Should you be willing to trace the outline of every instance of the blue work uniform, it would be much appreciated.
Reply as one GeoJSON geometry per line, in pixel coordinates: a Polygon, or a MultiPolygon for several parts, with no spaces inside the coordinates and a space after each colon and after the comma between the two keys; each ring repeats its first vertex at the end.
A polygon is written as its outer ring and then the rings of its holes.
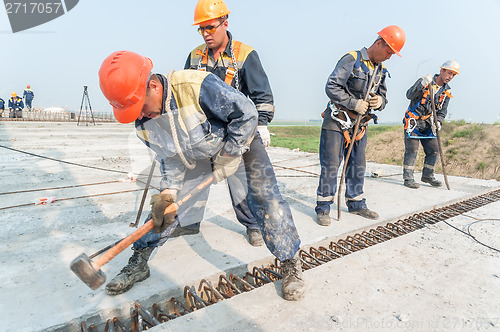
{"type": "Polygon", "coordinates": [[[10,118],[22,118],[22,111],[24,107],[24,105],[22,99],[18,97],[17,97],[15,101],[13,96],[9,100],[9,106],[10,114],[10,118]]]}
{"type": "MultiPolygon", "coordinates": [[[[438,158],[439,148],[435,132],[432,127],[433,122],[431,100],[429,93],[429,86],[423,87],[421,83],[423,78],[419,78],[408,90],[406,94],[407,98],[410,99],[410,104],[403,119],[404,127],[404,137],[405,148],[403,164],[403,180],[414,180],[414,167],[420,143],[425,153],[422,177],[431,179],[434,175],[434,168],[438,158]]],[[[435,84],[437,73],[433,79],[433,91],[436,91],[434,96],[437,120],[442,124],[447,114],[449,101],[452,96],[450,92],[450,87],[446,82],[441,86],[435,84]]]]}
{"type": "MultiPolygon", "coordinates": [[[[160,190],[177,189],[177,197],[183,197],[212,174],[211,160],[222,148],[228,155],[242,155],[245,175],[240,186],[248,188],[247,199],[250,211],[257,221],[268,249],[281,261],[293,258],[300,245],[300,240],[288,205],[281,196],[268,154],[250,154],[254,144],[263,144],[253,139],[257,121],[257,112],[253,103],[242,94],[226,84],[213,74],[197,71],[185,70],[176,72],[171,77],[172,90],[170,107],[178,138],[179,146],[186,160],[182,162],[173,139],[169,116],[163,106],[163,114],[154,119],[144,118],[135,122],[136,131],[139,138],[157,154],[162,176],[160,190]],[[196,165],[191,169],[186,166],[185,162],[196,165]]],[[[196,203],[182,204],[177,213],[176,221],[161,233],[148,232],[133,245],[136,249],[159,246],[165,243],[176,227],[197,223],[202,220],[209,191],[208,187],[196,196],[196,203]]],[[[167,97],[167,78],[157,74],[164,88],[164,103],[167,97]]]]}
{"type": "MultiPolygon", "coordinates": [[[[268,78],[264,70],[257,53],[252,47],[237,41],[233,40],[232,35],[227,31],[229,41],[224,51],[216,62],[212,51],[205,44],[201,44],[190,53],[185,64],[185,69],[192,69],[211,72],[222,80],[239,90],[253,102],[258,112],[258,125],[267,125],[273,119],[275,110],[273,96],[268,78]],[[233,62],[233,54],[235,62],[233,62]]],[[[233,192],[233,188],[237,188],[238,181],[234,181],[233,177],[228,177],[228,185],[234,210],[238,221],[248,229],[256,229],[260,228],[248,207],[246,200],[235,200],[233,192]]],[[[250,154],[254,152],[258,155],[266,153],[259,134],[256,131],[250,154]]]]}
{"type": "Polygon", "coordinates": [[[321,171],[317,193],[317,204],[315,209],[316,213],[329,213],[337,188],[337,176],[340,165],[348,150],[348,144],[351,139],[356,139],[348,161],[345,176],[346,190],[345,194],[346,202],[349,212],[354,212],[366,208],[366,200],[363,196],[364,177],[366,166],[366,152],[367,136],[365,132],[369,119],[376,117],[370,111],[362,117],[360,125],[361,134],[353,138],[354,125],[356,114],[354,110],[357,100],[365,98],[371,77],[376,74],[371,92],[382,97],[382,104],[377,110],[382,111],[387,103],[386,94],[387,90],[385,81],[388,74],[387,70],[382,64],[375,74],[376,68],[368,57],[367,48],[345,54],[338,62],[334,70],[328,78],[325,90],[330,101],[324,115],[320,140],[320,159],[321,171]]]}
{"type": "Polygon", "coordinates": [[[32,107],[32,101],[34,97],[34,93],[30,88],[26,88],[23,93],[23,99],[24,97],[26,104],[26,108],[27,106],[30,110],[32,107]]]}

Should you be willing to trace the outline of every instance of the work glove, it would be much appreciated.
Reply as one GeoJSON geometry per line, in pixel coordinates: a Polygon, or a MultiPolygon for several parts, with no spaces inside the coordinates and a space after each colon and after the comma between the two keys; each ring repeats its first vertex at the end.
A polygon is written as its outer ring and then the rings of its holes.
{"type": "Polygon", "coordinates": [[[431,81],[432,83],[433,78],[434,77],[430,74],[425,75],[427,76],[422,77],[422,79],[421,83],[422,87],[426,88],[431,81]]]}
{"type": "Polygon", "coordinates": [[[381,96],[374,94],[370,97],[369,102],[369,108],[372,109],[376,109],[380,108],[382,104],[382,100],[383,100],[381,96]]]}
{"type": "Polygon", "coordinates": [[[153,231],[155,233],[161,233],[169,226],[173,223],[177,214],[177,211],[175,211],[165,214],[165,209],[175,201],[175,196],[168,194],[156,194],[151,197],[152,212],[152,216],[154,224],[153,231]]]}
{"type": "Polygon", "coordinates": [[[368,102],[361,99],[358,99],[355,105],[354,112],[355,112],[361,115],[365,114],[368,109],[369,104],[368,102]]]}
{"type": "Polygon", "coordinates": [[[242,159],[241,155],[235,156],[225,154],[222,148],[213,159],[213,168],[214,184],[220,182],[236,172],[242,159]]]}
{"type": "Polygon", "coordinates": [[[439,121],[437,121],[437,129],[438,131],[441,130],[441,122],[439,121]]]}
{"type": "Polygon", "coordinates": [[[271,140],[269,131],[267,126],[265,125],[260,125],[256,127],[259,133],[263,143],[265,147],[271,146],[270,145],[271,140]]]}

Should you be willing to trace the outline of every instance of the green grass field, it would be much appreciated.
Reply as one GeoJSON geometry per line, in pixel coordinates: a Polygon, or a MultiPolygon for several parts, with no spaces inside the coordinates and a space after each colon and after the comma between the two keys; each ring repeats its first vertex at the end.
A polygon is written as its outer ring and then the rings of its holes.
{"type": "MultiPolygon", "coordinates": [[[[315,126],[270,126],[269,131],[274,134],[271,139],[271,146],[282,147],[292,149],[298,148],[302,151],[319,153],[319,145],[321,129],[321,126],[317,125],[315,126]]],[[[392,131],[401,127],[402,126],[388,125],[370,125],[368,132],[368,137],[375,136],[387,131],[392,131]]]]}
{"type": "Polygon", "coordinates": [[[275,136],[271,136],[271,146],[282,147],[293,149],[299,148],[301,151],[312,152],[318,152],[320,139],[321,127],[319,126],[269,126],[269,131],[275,136]]]}

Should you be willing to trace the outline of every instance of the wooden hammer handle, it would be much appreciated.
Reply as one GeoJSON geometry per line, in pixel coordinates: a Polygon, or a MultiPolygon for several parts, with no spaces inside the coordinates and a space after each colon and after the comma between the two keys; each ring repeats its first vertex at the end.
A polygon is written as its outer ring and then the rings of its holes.
{"type": "MultiPolygon", "coordinates": [[[[107,263],[124,250],[151,230],[155,226],[152,218],[143,225],[131,234],[126,237],[121,241],[117,244],[111,248],[105,253],[94,261],[92,262],[92,266],[97,270],[107,263]]],[[[175,203],[169,205],[165,210],[164,214],[165,214],[177,211],[182,205],[195,196],[212,183],[214,178],[211,176],[195,187],[189,194],[186,195],[180,200],[175,203]]]]}

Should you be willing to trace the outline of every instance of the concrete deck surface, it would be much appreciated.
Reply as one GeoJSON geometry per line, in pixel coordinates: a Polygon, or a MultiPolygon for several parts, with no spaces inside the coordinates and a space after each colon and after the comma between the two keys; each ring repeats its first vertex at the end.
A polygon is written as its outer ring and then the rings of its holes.
{"type": "MultiPolygon", "coordinates": [[[[265,247],[254,248],[247,243],[244,227],[235,220],[225,182],[213,186],[200,234],[169,240],[150,261],[151,277],[121,296],[109,297],[102,288],[92,291],[69,270],[69,263],[82,252],[90,254],[131,233],[130,222],[134,222],[142,194],[143,183],[118,182],[51,190],[17,193],[12,192],[124,180],[127,172],[147,175],[152,158],[150,151],[136,138],[132,125],[104,124],[77,126],[73,123],[0,122],[0,145],[19,150],[15,151],[0,147],[0,193],[11,193],[0,195],[1,248],[0,253],[0,320],[4,331],[52,330],[73,325],[78,332],[80,320],[104,320],[115,316],[127,317],[132,304],[137,300],[145,305],[168,300],[172,295],[182,299],[181,289],[229,272],[238,272],[272,261],[273,257],[265,247]],[[59,200],[48,205],[11,206],[31,203],[54,195],[59,200]],[[99,168],[87,168],[37,157],[20,151],[99,168]],[[100,194],[129,191],[110,195],[100,194]]],[[[179,331],[204,330],[216,331],[289,329],[319,331],[334,329],[365,330],[382,321],[394,324],[423,322],[424,330],[445,330],[450,322],[463,329],[474,328],[479,320],[484,328],[498,329],[500,278],[499,253],[481,246],[456,230],[442,223],[370,248],[305,272],[308,291],[306,298],[299,303],[287,302],[280,297],[280,282],[264,286],[154,328],[179,331]],[[464,318],[468,323],[459,326],[464,318]]],[[[370,208],[380,213],[380,220],[372,221],[348,214],[344,206],[341,221],[324,228],[316,224],[314,209],[318,177],[310,173],[319,174],[318,155],[279,148],[268,148],[282,193],[289,203],[304,247],[336,238],[420,212],[500,188],[499,182],[449,176],[451,190],[423,185],[417,191],[403,187],[400,167],[369,163],[367,171],[384,175],[380,178],[366,177],[365,192],[370,208]]],[[[480,227],[481,239],[494,247],[500,247],[498,222],[486,221],[480,227]]],[[[102,268],[109,280],[126,264],[131,252],[127,249],[102,268]]],[[[470,212],[482,218],[496,218],[499,205],[495,203],[470,212]]],[[[474,221],[470,217],[460,216],[451,221],[462,227],[474,221]]],[[[155,175],[152,185],[157,187],[160,179],[155,175]]],[[[144,219],[149,203],[149,197],[143,213],[144,219]]]]}

